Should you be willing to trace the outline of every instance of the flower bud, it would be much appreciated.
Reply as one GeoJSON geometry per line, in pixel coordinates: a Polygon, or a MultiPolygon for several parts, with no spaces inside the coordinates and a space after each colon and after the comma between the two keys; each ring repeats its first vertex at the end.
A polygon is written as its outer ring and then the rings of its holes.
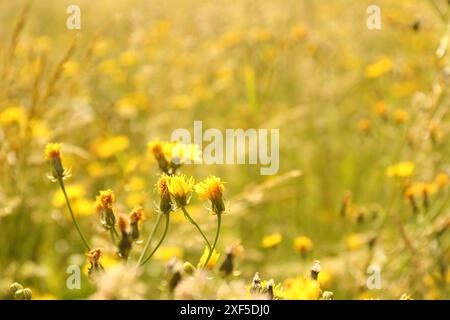
{"type": "Polygon", "coordinates": [[[311,279],[316,280],[317,280],[319,274],[321,270],[320,263],[320,261],[316,260],[313,265],[311,269],[310,274],[311,279]]]}
{"type": "Polygon", "coordinates": [[[20,284],[16,282],[12,284],[11,285],[9,289],[11,294],[14,296],[15,293],[19,290],[23,289],[23,286],[20,284]]]}
{"type": "Polygon", "coordinates": [[[31,289],[27,288],[23,288],[25,289],[20,289],[15,292],[14,297],[17,300],[31,300],[32,296],[32,292],[31,289]]]}
{"type": "Polygon", "coordinates": [[[193,275],[196,269],[190,262],[186,262],[183,264],[183,268],[184,272],[190,275],[193,275]]]}

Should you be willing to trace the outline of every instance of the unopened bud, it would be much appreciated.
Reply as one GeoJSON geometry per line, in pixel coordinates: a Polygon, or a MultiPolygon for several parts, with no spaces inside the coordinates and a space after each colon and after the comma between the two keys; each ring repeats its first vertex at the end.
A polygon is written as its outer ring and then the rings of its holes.
{"type": "Polygon", "coordinates": [[[196,268],[189,262],[185,262],[183,265],[183,268],[184,272],[190,275],[191,275],[195,272],[196,268]]]}
{"type": "Polygon", "coordinates": [[[25,289],[20,289],[15,292],[14,297],[15,299],[20,300],[31,300],[32,296],[32,293],[31,289],[27,288],[23,288],[25,289]]]}
{"type": "Polygon", "coordinates": [[[12,284],[11,285],[9,289],[11,294],[14,296],[15,293],[19,290],[23,289],[23,286],[20,284],[16,282],[12,284]]]}
{"type": "Polygon", "coordinates": [[[317,280],[319,274],[321,270],[320,263],[320,261],[316,260],[313,265],[311,269],[310,274],[311,279],[316,280],[317,280]]]}

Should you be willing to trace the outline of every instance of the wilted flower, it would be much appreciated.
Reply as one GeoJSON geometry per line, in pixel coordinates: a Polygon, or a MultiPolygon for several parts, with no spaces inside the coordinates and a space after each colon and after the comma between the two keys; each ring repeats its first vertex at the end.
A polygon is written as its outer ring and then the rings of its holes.
{"type": "Polygon", "coordinates": [[[140,235],[139,230],[139,223],[144,219],[144,215],[142,207],[136,207],[131,212],[129,217],[131,229],[131,236],[133,240],[138,240],[140,235]]]}
{"type": "Polygon", "coordinates": [[[127,260],[132,247],[131,235],[129,229],[129,222],[128,217],[124,215],[120,215],[118,221],[118,227],[119,229],[121,234],[121,238],[118,246],[119,250],[119,255],[122,259],[127,260]]]}
{"type": "Polygon", "coordinates": [[[160,196],[159,210],[163,213],[169,213],[172,209],[172,203],[169,190],[169,186],[170,176],[167,175],[163,173],[159,178],[156,184],[156,189],[160,196]]]}

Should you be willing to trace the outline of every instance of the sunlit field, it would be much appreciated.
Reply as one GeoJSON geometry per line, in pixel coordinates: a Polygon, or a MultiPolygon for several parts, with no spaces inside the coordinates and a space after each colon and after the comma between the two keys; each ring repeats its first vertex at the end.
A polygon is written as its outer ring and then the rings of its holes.
{"type": "Polygon", "coordinates": [[[0,299],[435,299],[449,299],[450,149],[450,58],[450,4],[445,0],[378,0],[382,29],[369,29],[367,8],[375,1],[357,0],[225,0],[113,1],[20,0],[0,2],[0,280],[0,299]],[[236,157],[244,156],[244,163],[208,163],[204,156],[212,139],[203,135],[209,128],[223,134],[223,146],[215,150],[227,157],[225,129],[278,131],[279,140],[269,134],[267,155],[279,161],[274,174],[261,174],[270,165],[251,161],[251,138],[236,157]],[[191,132],[192,142],[171,140],[176,128],[191,132]],[[79,7],[80,28],[70,28],[74,12],[67,9],[73,3],[79,7]],[[197,121],[202,122],[202,133],[194,132],[197,121]]]}

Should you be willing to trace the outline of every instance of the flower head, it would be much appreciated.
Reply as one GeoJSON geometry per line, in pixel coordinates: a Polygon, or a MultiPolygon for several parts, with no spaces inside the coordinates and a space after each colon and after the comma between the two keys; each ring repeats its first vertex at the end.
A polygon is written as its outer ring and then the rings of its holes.
{"type": "Polygon", "coordinates": [[[281,243],[283,238],[281,234],[279,232],[275,232],[277,233],[274,233],[264,236],[261,243],[262,248],[272,248],[277,246],[281,243]]]}
{"type": "Polygon", "coordinates": [[[189,177],[189,179],[186,175],[182,174],[181,175],[171,176],[169,180],[168,187],[169,192],[179,206],[183,206],[187,205],[189,198],[188,198],[192,191],[193,191],[195,182],[193,177],[189,177]]]}
{"type": "Polygon", "coordinates": [[[399,162],[398,164],[392,165],[387,168],[386,173],[389,177],[394,177],[405,178],[409,177],[413,175],[415,170],[415,164],[412,162],[399,162]]]}
{"type": "Polygon", "coordinates": [[[70,169],[68,170],[64,169],[61,159],[62,153],[61,155],[61,151],[62,143],[48,143],[45,148],[45,155],[46,159],[50,161],[53,167],[53,173],[47,176],[51,181],[55,181],[62,180],[68,178],[71,174],[70,169]]]}
{"type": "Polygon", "coordinates": [[[47,160],[60,159],[61,157],[61,150],[62,144],[60,143],[48,143],[45,148],[45,156],[47,160]]]}
{"type": "Polygon", "coordinates": [[[90,265],[88,269],[88,274],[90,275],[94,272],[102,269],[101,265],[100,260],[103,254],[103,249],[101,248],[96,248],[91,250],[86,254],[89,264],[90,262],[90,265]]]}
{"type": "Polygon", "coordinates": [[[294,239],[294,244],[295,250],[301,254],[304,254],[312,250],[313,244],[310,238],[309,238],[305,236],[299,236],[294,239]]]}
{"type": "Polygon", "coordinates": [[[218,214],[222,213],[225,209],[225,205],[223,199],[224,184],[219,177],[211,176],[195,185],[195,190],[200,197],[201,198],[210,201],[212,206],[212,211],[218,214]]]}
{"type": "Polygon", "coordinates": [[[160,200],[159,209],[162,213],[169,213],[172,209],[172,204],[169,189],[170,176],[167,175],[163,173],[159,178],[155,186],[157,191],[158,192],[160,196],[160,200]]]}
{"type": "Polygon", "coordinates": [[[110,189],[106,189],[108,190],[102,190],[96,198],[95,207],[97,211],[107,210],[108,209],[112,209],[113,204],[115,201],[115,196],[112,190],[110,189]]]}
{"type": "Polygon", "coordinates": [[[142,207],[136,207],[131,212],[129,217],[131,229],[131,236],[133,240],[138,240],[139,238],[139,224],[144,218],[144,213],[142,207]]]}

